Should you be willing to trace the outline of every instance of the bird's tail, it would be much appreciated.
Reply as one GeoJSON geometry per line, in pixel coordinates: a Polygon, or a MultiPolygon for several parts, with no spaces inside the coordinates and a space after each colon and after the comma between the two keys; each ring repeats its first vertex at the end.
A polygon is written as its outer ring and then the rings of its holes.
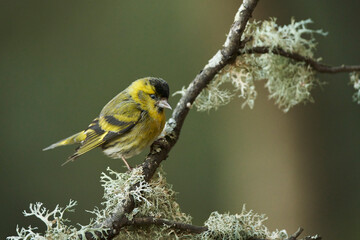
{"type": "Polygon", "coordinates": [[[43,149],[43,151],[49,150],[60,146],[70,145],[72,144],[79,143],[85,140],[86,136],[85,131],[84,131],[77,133],[69,137],[59,141],[43,149]]]}

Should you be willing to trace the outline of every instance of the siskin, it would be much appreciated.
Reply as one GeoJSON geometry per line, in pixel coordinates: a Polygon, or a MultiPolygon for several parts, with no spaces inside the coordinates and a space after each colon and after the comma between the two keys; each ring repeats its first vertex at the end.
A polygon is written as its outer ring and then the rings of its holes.
{"type": "Polygon", "coordinates": [[[151,77],[147,77],[135,81],[105,105],[100,114],[86,129],[67,138],[53,144],[48,147],[43,149],[43,151],[55,148],[56,147],[79,143],[80,145],[76,150],[63,165],[70,161],[74,160],[83,154],[97,147],[101,147],[104,153],[111,158],[121,158],[124,162],[129,170],[132,170],[126,160],[138,154],[153,142],[159,136],[163,129],[165,124],[165,117],[164,108],[172,109],[168,102],[169,92],[169,86],[163,79],[151,77]]]}

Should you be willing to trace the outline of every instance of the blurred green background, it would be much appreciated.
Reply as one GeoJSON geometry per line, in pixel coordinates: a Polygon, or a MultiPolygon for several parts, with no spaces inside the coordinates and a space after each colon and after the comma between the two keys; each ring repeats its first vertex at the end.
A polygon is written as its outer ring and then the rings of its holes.
{"type": "MultiPolygon", "coordinates": [[[[173,92],[188,84],[223,43],[240,1],[193,0],[171,1],[47,1],[1,0],[0,5],[0,36],[1,152],[1,211],[0,238],[15,234],[15,226],[43,226],[39,219],[23,217],[22,212],[31,203],[39,201],[52,210],[57,203],[63,206],[72,198],[80,203],[75,212],[66,215],[75,223],[87,224],[91,215],[83,211],[100,205],[103,190],[99,183],[100,174],[109,166],[114,170],[125,171],[122,161],[110,160],[99,150],[93,150],[70,165],[60,166],[73,151],[74,147],[61,148],[46,152],[41,149],[86,127],[108,101],[135,79],[146,76],[158,76],[167,80],[173,92]]],[[[254,110],[242,109],[239,99],[211,114],[191,111],[186,121],[179,141],[163,164],[169,181],[179,193],[178,200],[184,211],[192,215],[194,224],[202,224],[212,211],[237,213],[246,202],[247,208],[268,215],[267,227],[285,229],[292,233],[301,225],[307,234],[320,234],[326,239],[353,239],[359,234],[360,214],[359,166],[360,146],[360,106],[352,102],[353,89],[346,74],[328,75],[323,73],[319,79],[329,81],[327,85],[314,91],[315,104],[300,105],[285,115],[269,100],[261,82],[257,85],[259,94],[254,110]]],[[[277,17],[280,24],[288,24],[292,15],[298,20],[310,18],[314,20],[313,28],[322,28],[330,33],[327,38],[320,37],[317,55],[323,57],[325,64],[360,64],[359,1],[313,0],[293,1],[260,1],[253,16],[258,19],[277,17]]],[[[143,160],[145,153],[130,160],[133,165],[143,160]]],[[[170,102],[174,107],[180,96],[170,98],[170,102]]]]}

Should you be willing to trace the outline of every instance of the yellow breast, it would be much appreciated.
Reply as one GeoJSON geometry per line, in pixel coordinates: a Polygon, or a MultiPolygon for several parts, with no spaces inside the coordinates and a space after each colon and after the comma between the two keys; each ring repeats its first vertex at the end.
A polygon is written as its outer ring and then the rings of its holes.
{"type": "Polygon", "coordinates": [[[146,112],[143,116],[141,120],[127,133],[119,137],[114,139],[103,146],[103,150],[105,154],[113,158],[122,158],[120,157],[128,158],[137,155],[141,152],[147,147],[152,144],[161,133],[164,127],[165,123],[165,116],[164,112],[160,113],[152,113],[146,112]]]}

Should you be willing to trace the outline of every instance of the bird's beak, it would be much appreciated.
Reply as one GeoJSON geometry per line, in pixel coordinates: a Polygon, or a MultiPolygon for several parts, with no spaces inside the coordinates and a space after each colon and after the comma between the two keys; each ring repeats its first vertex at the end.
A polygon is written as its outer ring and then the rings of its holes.
{"type": "Polygon", "coordinates": [[[162,108],[167,108],[172,110],[171,106],[169,104],[167,99],[166,98],[162,98],[158,103],[158,106],[162,108]]]}

